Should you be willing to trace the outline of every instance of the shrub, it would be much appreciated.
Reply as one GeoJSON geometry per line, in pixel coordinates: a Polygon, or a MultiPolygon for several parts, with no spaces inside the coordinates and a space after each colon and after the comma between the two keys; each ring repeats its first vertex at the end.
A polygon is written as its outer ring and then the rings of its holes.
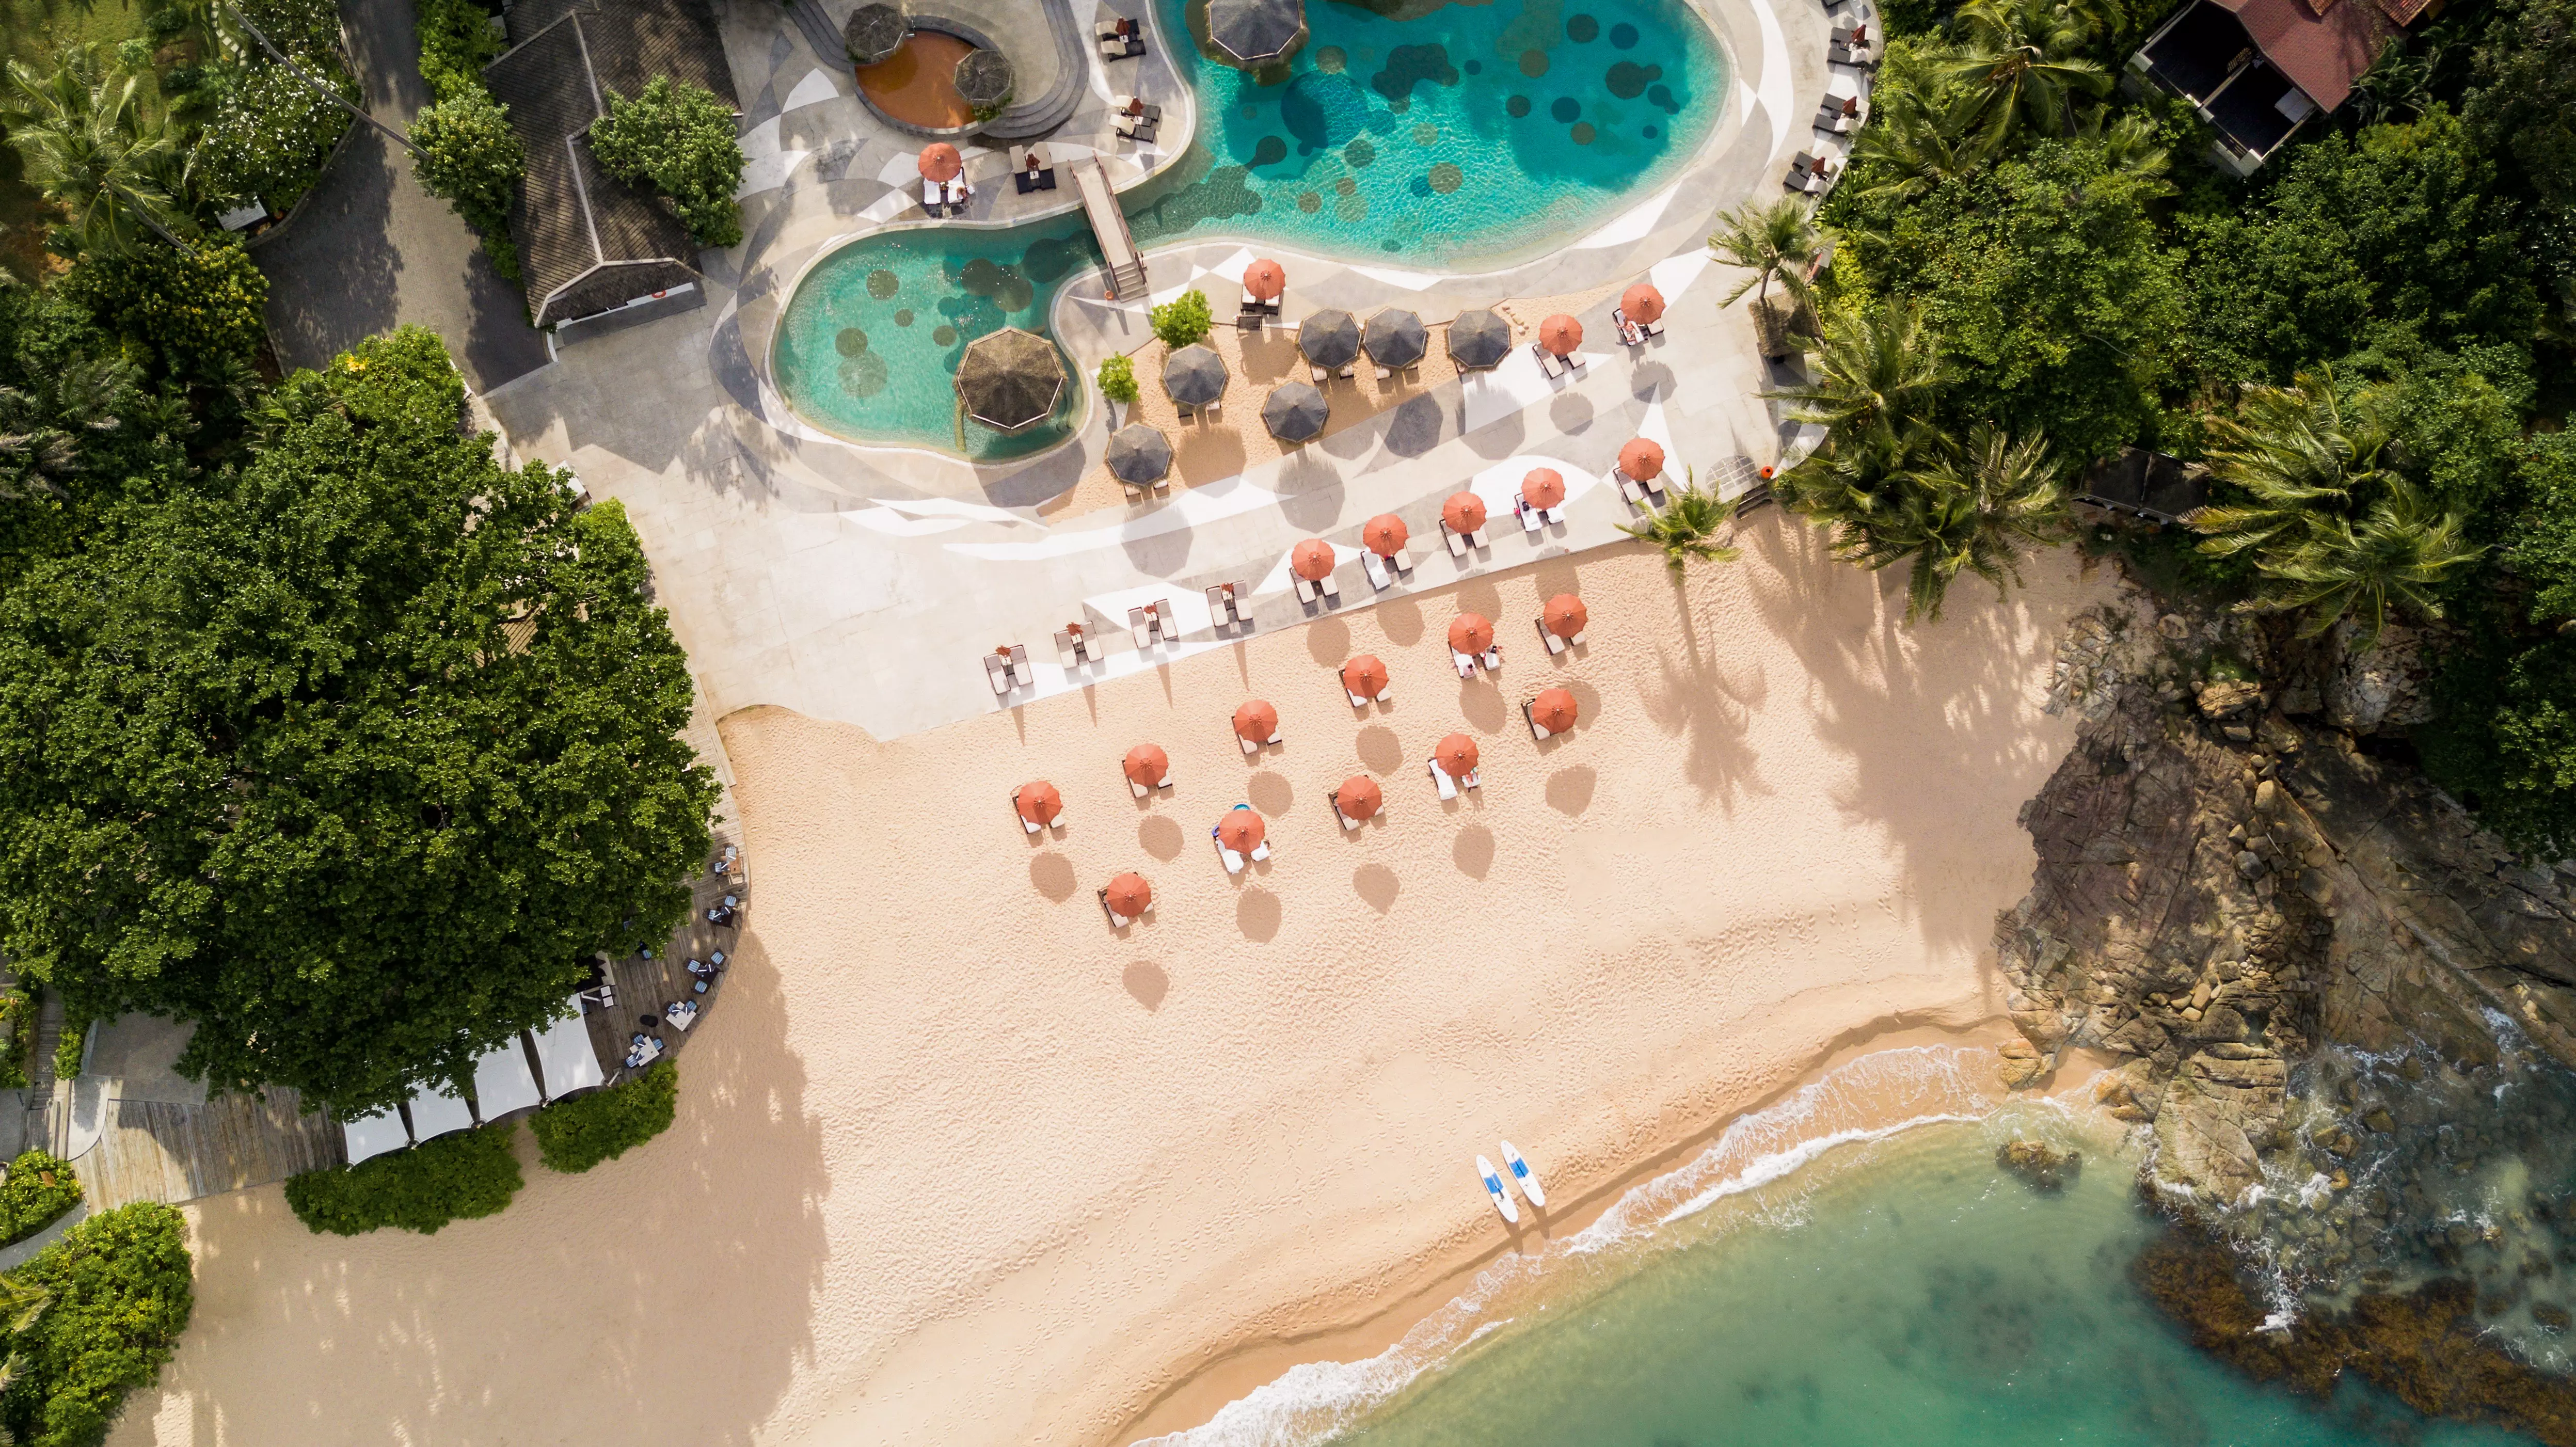
{"type": "Polygon", "coordinates": [[[660,1134],[672,1124],[675,1115],[676,1067],[665,1058],[631,1081],[546,1107],[533,1117],[532,1126],[544,1163],[554,1171],[580,1173],[660,1134]]]}
{"type": "Polygon", "coordinates": [[[605,95],[606,113],[593,122],[588,132],[593,153],[607,170],[627,181],[650,185],[669,202],[701,247],[730,247],[742,240],[739,206],[732,197],[741,184],[745,160],[737,138],[732,110],[704,87],[657,76],[632,100],[610,90],[605,95]]]}
{"type": "MultiPolygon", "coordinates": [[[[323,164],[351,121],[347,113],[318,95],[285,68],[271,63],[207,67],[204,86],[210,113],[196,155],[197,187],[204,199],[223,208],[258,200],[282,216],[318,181],[323,164]]],[[[357,103],[357,88],[335,62],[297,56],[308,73],[320,71],[345,99],[357,103]]]]}
{"type": "Polygon", "coordinates": [[[0,1245],[12,1244],[42,1230],[83,1199],[83,1188],[69,1163],[42,1151],[28,1150],[8,1166],[5,1180],[0,1180],[0,1245]]]}
{"type": "Polygon", "coordinates": [[[10,987],[0,990],[0,1089],[20,1089],[29,1086],[36,1025],[36,1004],[33,996],[24,989],[10,987]]]}
{"type": "Polygon", "coordinates": [[[2530,616],[2534,623],[2557,626],[2576,619],[2576,435],[2562,431],[2532,436],[2517,476],[2526,498],[2512,555],[2519,572],[2533,589],[2530,616]]]}
{"type": "Polygon", "coordinates": [[[1169,303],[1151,307],[1150,321],[1156,336],[1171,348],[1177,349],[1203,341],[1211,330],[1212,321],[1209,303],[1203,292],[1193,289],[1182,294],[1169,303]]]}
{"type": "Polygon", "coordinates": [[[391,1226],[432,1235],[453,1220],[492,1216],[506,1207],[524,1181],[512,1147],[515,1122],[455,1133],[350,1166],[327,1167],[294,1175],[284,1188],[290,1207],[312,1232],[353,1235],[391,1226]]]}
{"type": "Polygon", "coordinates": [[[452,101],[469,94],[486,93],[479,76],[482,67],[501,52],[505,45],[489,24],[490,13],[475,0],[416,0],[416,32],[421,52],[420,69],[425,82],[439,102],[452,101]]]}
{"type": "Polygon", "coordinates": [[[459,215],[483,237],[486,248],[505,275],[517,280],[516,254],[508,235],[508,215],[525,172],[525,151],[502,106],[477,84],[422,111],[410,128],[411,139],[420,149],[414,160],[415,174],[427,191],[451,202],[459,215]]]}
{"type": "Polygon", "coordinates": [[[216,380],[231,376],[254,360],[265,336],[263,314],[268,282],[240,245],[229,242],[201,242],[182,250],[164,246],[140,247],[125,255],[87,254],[65,279],[65,286],[89,309],[100,326],[156,356],[160,375],[184,381],[216,380]]]}
{"type": "Polygon", "coordinates": [[[1131,359],[1124,354],[1110,356],[1101,363],[1097,373],[1097,384],[1102,395],[1112,401],[1123,405],[1135,402],[1139,394],[1131,359]]]}
{"type": "Polygon", "coordinates": [[[19,1447],[92,1447],[103,1440],[129,1392],[152,1384],[191,1317],[193,1298],[184,1220],[175,1208],[142,1201],[87,1218],[8,1277],[9,1284],[47,1293],[51,1302],[8,1343],[20,1372],[0,1395],[0,1425],[19,1447]]]}

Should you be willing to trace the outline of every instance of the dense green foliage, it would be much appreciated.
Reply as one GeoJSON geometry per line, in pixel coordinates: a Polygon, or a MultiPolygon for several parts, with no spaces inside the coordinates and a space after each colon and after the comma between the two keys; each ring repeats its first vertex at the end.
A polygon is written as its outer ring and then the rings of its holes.
{"type": "Polygon", "coordinates": [[[87,1218],[8,1276],[9,1354],[18,1371],[0,1395],[0,1424],[17,1447],[94,1447],[103,1441],[130,1391],[151,1385],[189,1321],[194,1302],[185,1223],[177,1210],[157,1203],[135,1203],[87,1218]]]}
{"type": "Polygon", "coordinates": [[[283,63],[244,37],[228,35],[230,20],[217,12],[207,23],[222,39],[230,59],[209,67],[191,99],[203,125],[192,166],[195,189],[208,208],[219,210],[257,200],[283,216],[318,182],[324,163],[353,120],[347,111],[313,89],[306,79],[317,81],[353,105],[362,102],[360,90],[340,59],[337,11],[305,0],[254,0],[240,8],[287,60],[283,63]]]}
{"type": "Polygon", "coordinates": [[[630,1081],[549,1105],[535,1114],[530,1123],[545,1164],[558,1172],[577,1173],[616,1157],[665,1131],[674,1121],[677,1083],[675,1063],[666,1057],[630,1081]]]}
{"type": "Polygon", "coordinates": [[[605,94],[605,113],[593,122],[588,133],[593,154],[609,172],[631,182],[650,185],[688,226],[692,238],[702,247],[731,247],[742,240],[740,209],[735,199],[746,162],[738,141],[732,109],[705,88],[660,75],[631,100],[611,90],[605,94]]]}
{"type": "Polygon", "coordinates": [[[1106,399],[1122,405],[1135,403],[1139,394],[1131,359],[1122,353],[1104,359],[1097,370],[1096,380],[1098,388],[1106,399]]]}
{"type": "Polygon", "coordinates": [[[492,1216],[505,1208],[523,1184],[523,1173],[513,1150],[515,1122],[456,1132],[352,1165],[326,1167],[290,1176],[284,1189],[289,1206],[312,1232],[349,1236],[389,1227],[433,1235],[452,1221],[492,1216]]]}
{"type": "Polygon", "coordinates": [[[194,477],[135,520],[26,566],[0,601],[0,947],[81,1017],[147,1009],[196,1024],[181,1070],[220,1089],[286,1083],[348,1115],[403,1099],[422,1077],[463,1079],[475,1055],[552,1016],[594,952],[660,941],[687,910],[686,878],[706,852],[714,781],[679,739],[692,699],[684,660],[646,591],[645,562],[614,504],[574,513],[550,469],[503,470],[485,440],[459,431],[461,386],[435,336],[408,328],[280,385],[260,410],[264,438],[246,466],[194,477]]]}
{"type": "Polygon", "coordinates": [[[101,327],[132,342],[134,352],[151,360],[147,376],[221,385],[238,383],[264,341],[267,280],[240,245],[227,241],[195,241],[181,247],[153,246],[88,257],[64,279],[64,294],[84,304],[101,327]]]}
{"type": "Polygon", "coordinates": [[[163,496],[189,466],[183,442],[198,431],[183,400],[166,388],[146,391],[140,367],[128,357],[129,346],[105,331],[65,284],[40,292],[0,288],[0,594],[36,559],[95,538],[121,508],[163,496]]]}
{"type": "Polygon", "coordinates": [[[504,50],[504,42],[490,25],[491,13],[475,0],[415,0],[421,75],[438,102],[449,102],[474,93],[489,96],[481,79],[481,68],[504,50]]]}
{"type": "Polygon", "coordinates": [[[0,91],[0,126],[17,152],[26,179],[65,213],[65,224],[54,233],[59,249],[121,251],[152,235],[168,241],[189,224],[182,214],[186,162],[171,129],[144,116],[139,77],[118,74],[96,47],[70,47],[57,53],[50,68],[41,71],[19,60],[8,63],[6,91],[0,91]]]}
{"type": "Polygon", "coordinates": [[[0,1089],[22,1089],[31,1083],[31,1071],[37,1027],[36,1001],[27,991],[13,987],[0,988],[0,1089]]]}
{"type": "Polygon", "coordinates": [[[0,1245],[11,1244],[41,1231],[82,1200],[83,1188],[70,1164],[41,1150],[29,1150],[8,1165],[5,1179],[0,1179],[0,1245]]]}
{"type": "Polygon", "coordinates": [[[519,274],[517,254],[508,230],[509,215],[525,172],[525,150],[502,107],[477,82],[423,110],[410,126],[409,137],[419,149],[413,160],[415,174],[427,191],[451,202],[461,217],[480,234],[486,251],[502,274],[515,280],[519,274]]]}
{"type": "Polygon", "coordinates": [[[2576,435],[2560,432],[2533,439],[2519,474],[2526,500],[2523,522],[2511,547],[2510,557],[2531,590],[2529,622],[2558,628],[2576,622],[2576,435]]]}
{"type": "Polygon", "coordinates": [[[1149,307],[1149,321],[1156,335],[1168,348],[1177,349],[1204,341],[1212,327],[1211,307],[1203,291],[1194,288],[1177,296],[1170,302],[1149,307]]]}

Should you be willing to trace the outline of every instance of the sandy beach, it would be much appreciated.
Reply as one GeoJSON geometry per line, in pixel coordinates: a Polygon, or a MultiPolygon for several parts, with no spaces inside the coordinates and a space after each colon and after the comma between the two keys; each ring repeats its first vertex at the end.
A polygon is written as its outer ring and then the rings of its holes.
{"type": "Polygon", "coordinates": [[[115,1444],[1097,1444],[1184,1425],[1288,1364],[1394,1333],[1463,1270],[1570,1229],[1652,1161],[1866,1043],[1978,1028],[2003,1006],[1985,951],[1995,915],[2027,889],[2034,855],[2014,817],[2072,742],[2073,722],[2040,712],[2055,640],[2069,615],[2112,594],[2065,550],[2037,559],[2008,603],[1966,581],[1939,626],[1902,627],[1902,581],[1830,562],[1815,531],[1770,509],[1745,528],[1745,559],[1672,581],[1659,556],[1628,546],[1557,559],[1245,641],[1144,675],[891,742],[772,708],[725,718],[752,880],[746,936],[719,1002],[684,1054],[679,1122],[656,1142],[578,1178],[537,1169],[507,1213],[424,1236],[312,1237],[271,1186],[193,1204],[200,1289],[195,1321],[157,1390],[136,1395],[115,1444]],[[1471,1170],[1506,1135],[1544,1172],[1556,1207],[1507,1230],[1471,1170]],[[1462,607],[1491,616],[1507,656],[1498,681],[1456,679],[1442,633],[1462,607]],[[1207,834],[1237,801],[1265,814],[1276,857],[1229,880],[1207,834]],[[1452,730],[1480,741],[1484,788],[1439,803],[1422,760],[1452,730]],[[1551,659],[1532,624],[1543,598],[1567,590],[1590,604],[1588,645],[1551,659]],[[1585,717],[1572,735],[1534,742],[1519,703],[1554,682],[1575,693],[1585,717]],[[1155,914],[1113,932],[1092,892],[1130,868],[1153,883],[1155,914]],[[1326,795],[1356,771],[1385,784],[1386,816],[1345,836],[1326,795]],[[1390,664],[1393,703],[1351,710],[1333,670],[1358,651],[1390,664]],[[1063,789],[1064,830],[1025,837],[1007,796],[1036,777],[1063,789]],[[1226,720],[1250,696],[1276,704],[1286,742],[1248,760],[1226,720]],[[1170,752],[1175,788],[1131,799],[1117,762],[1148,740],[1170,752]]]}

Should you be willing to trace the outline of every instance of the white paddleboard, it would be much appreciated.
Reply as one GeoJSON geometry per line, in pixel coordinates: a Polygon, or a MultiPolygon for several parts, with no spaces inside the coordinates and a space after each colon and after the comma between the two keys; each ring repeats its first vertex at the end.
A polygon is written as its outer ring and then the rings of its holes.
{"type": "Polygon", "coordinates": [[[1545,1194],[1536,1173],[1511,1143],[1506,1140],[1500,1143],[1506,1166],[1523,1195],[1536,1207],[1544,1208],[1546,1204],[1545,1194]]]}
{"type": "Polygon", "coordinates": [[[1494,1205],[1508,1223],[1517,1224],[1519,1219],[1518,1211],[1502,1183],[1501,1179],[1490,1161],[1480,1155],[1475,1159],[1478,1173],[1494,1205]]]}

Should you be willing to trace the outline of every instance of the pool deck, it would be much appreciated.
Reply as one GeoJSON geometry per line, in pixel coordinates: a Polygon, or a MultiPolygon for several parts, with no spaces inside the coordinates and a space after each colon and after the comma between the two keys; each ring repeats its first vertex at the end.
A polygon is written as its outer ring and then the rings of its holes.
{"type": "MultiPolygon", "coordinates": [[[[1344,552],[1340,608],[1354,608],[1534,560],[1618,542],[1636,515],[1603,480],[1620,443],[1645,434],[1704,475],[1732,455],[1775,461],[1784,431],[1759,392],[1783,379],[1757,359],[1745,307],[1717,305],[1740,275],[1708,260],[1704,240],[1718,211],[1775,196],[1790,152],[1821,147],[1807,123],[1835,70],[1826,63],[1829,13],[1813,0],[1694,0],[1728,54],[1735,82],[1716,134],[1674,183],[1556,253],[1478,277],[1447,277],[1262,248],[1287,264],[1289,321],[1311,308],[1406,306],[1437,322],[1464,305],[1582,293],[1652,275],[1670,302],[1664,338],[1632,352],[1615,344],[1605,301],[1583,314],[1589,363],[1578,377],[1547,383],[1524,351],[1493,374],[1442,385],[1282,459],[1144,505],[1044,520],[1037,509],[1096,466],[1109,429],[1097,404],[1071,443],[1032,460],[983,468],[930,452],[853,445],[806,427],[768,389],[763,358],[781,306],[805,268],[842,240],[899,219],[916,193],[915,142],[876,122],[852,96],[849,74],[818,67],[774,6],[737,0],[724,17],[729,48],[747,97],[746,244],[710,262],[709,306],[566,347],[557,362],[491,393],[486,404],[521,454],[577,465],[592,493],[623,500],[654,563],[658,588],[716,714],[767,703],[897,736],[1233,644],[1204,619],[1206,585],[1238,581],[1253,593],[1254,632],[1310,620],[1288,589],[1285,555],[1300,538],[1323,536],[1344,552]],[[1463,487],[1506,500],[1527,468],[1545,463],[1569,479],[1565,522],[1527,536],[1497,507],[1487,549],[1453,561],[1434,522],[1440,500],[1463,487]],[[1412,578],[1380,595],[1361,574],[1356,529],[1382,511],[1405,517],[1414,535],[1412,578]],[[1178,641],[1138,652],[1126,637],[1126,608],[1168,598],[1187,626],[1178,641]],[[1039,683],[996,700],[978,657],[1003,642],[1028,646],[1039,683]],[[1101,661],[1064,670],[1051,635],[1081,621],[1110,644],[1101,661]]],[[[1180,155],[1195,119],[1161,49],[1108,69],[1089,51],[1091,97],[1049,149],[1062,162],[1092,141],[1122,191],[1180,155]],[[1167,108],[1161,150],[1107,139],[1107,95],[1133,87],[1167,108]]],[[[1079,369],[1148,338],[1143,304],[1106,302],[1096,272],[1059,294],[1053,328],[1079,369]]],[[[1226,313],[1247,247],[1213,240],[1148,252],[1155,300],[1201,283],[1226,313]]],[[[1023,199],[1008,183],[1006,155],[973,157],[977,220],[1008,222],[1072,207],[1071,188],[1023,199]]],[[[1231,426],[1258,429],[1259,394],[1238,384],[1225,409],[1231,426]]],[[[1538,647],[1526,620],[1502,620],[1505,647],[1538,647]]]]}

